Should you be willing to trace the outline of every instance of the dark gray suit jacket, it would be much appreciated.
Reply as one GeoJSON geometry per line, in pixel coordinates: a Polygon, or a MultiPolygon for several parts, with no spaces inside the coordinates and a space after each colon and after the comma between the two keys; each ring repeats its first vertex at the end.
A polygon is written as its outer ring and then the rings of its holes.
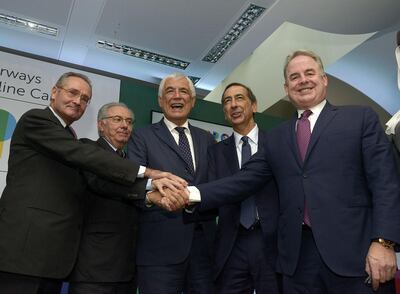
{"type": "Polygon", "coordinates": [[[11,142],[6,186],[0,199],[0,271],[57,279],[64,278],[71,272],[77,256],[83,219],[85,181],[79,169],[87,170],[107,179],[128,185],[133,185],[139,169],[138,165],[123,159],[115,158],[101,148],[80,142],[68,131],[61,124],[49,108],[30,110],[22,116],[18,122],[12,137],[11,142]]]}

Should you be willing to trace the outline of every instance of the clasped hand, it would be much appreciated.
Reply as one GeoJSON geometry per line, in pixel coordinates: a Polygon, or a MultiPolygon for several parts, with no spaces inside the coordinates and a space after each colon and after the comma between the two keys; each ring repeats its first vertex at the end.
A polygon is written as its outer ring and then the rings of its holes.
{"type": "Polygon", "coordinates": [[[186,206],[189,202],[189,193],[187,189],[188,183],[183,179],[168,172],[163,172],[155,170],[149,170],[148,176],[152,178],[152,185],[153,191],[147,194],[147,201],[148,201],[166,210],[171,211],[175,211],[180,209],[186,206]]]}

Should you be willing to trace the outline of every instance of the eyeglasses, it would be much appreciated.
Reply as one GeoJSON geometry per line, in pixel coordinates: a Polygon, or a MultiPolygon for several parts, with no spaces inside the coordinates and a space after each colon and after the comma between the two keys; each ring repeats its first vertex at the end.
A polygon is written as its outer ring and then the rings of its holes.
{"type": "Polygon", "coordinates": [[[121,124],[124,120],[127,125],[132,126],[134,122],[135,121],[131,118],[124,118],[120,116],[116,115],[115,116],[111,116],[102,118],[103,119],[111,119],[113,123],[117,124],[121,124]]]}
{"type": "Polygon", "coordinates": [[[62,87],[58,87],[56,88],[64,90],[69,98],[78,98],[79,96],[80,101],[85,104],[89,104],[91,99],[90,97],[84,94],[82,94],[82,92],[76,89],[67,89],[62,87]]]}

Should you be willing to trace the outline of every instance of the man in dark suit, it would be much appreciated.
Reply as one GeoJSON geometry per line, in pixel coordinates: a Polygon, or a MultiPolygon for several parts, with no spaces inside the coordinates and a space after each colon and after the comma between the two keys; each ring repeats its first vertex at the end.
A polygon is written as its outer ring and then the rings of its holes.
{"type": "Polygon", "coordinates": [[[198,186],[200,193],[193,187],[189,187],[191,200],[200,201],[200,211],[240,201],[274,176],[278,186],[280,205],[278,233],[278,270],[283,273],[284,293],[393,293],[393,277],[396,271],[395,244],[400,242],[400,187],[391,147],[380,125],[376,114],[368,107],[347,106],[337,107],[325,101],[328,81],[320,58],[314,52],[299,50],[288,56],[284,70],[286,92],[297,109],[296,115],[289,121],[270,131],[263,147],[235,176],[198,186]]]}
{"type": "MultiPolygon", "coordinates": [[[[213,237],[215,232],[215,220],[192,224],[183,224],[181,212],[167,212],[156,207],[146,207],[142,206],[139,213],[139,226],[137,248],[138,287],[141,294],[155,294],[197,293],[212,294],[212,268],[211,261],[213,237]]],[[[158,94],[158,101],[164,115],[163,119],[159,122],[135,131],[128,144],[128,156],[135,161],[152,168],[165,170],[175,174],[192,184],[199,184],[207,181],[207,148],[215,141],[210,133],[192,126],[188,122],[188,116],[195,103],[195,90],[190,78],[178,73],[167,76],[161,81],[158,94]]]]}
{"type": "MultiPolygon", "coordinates": [[[[139,180],[135,186],[136,192],[128,191],[122,187],[115,187],[109,183],[103,181],[92,174],[86,174],[89,183],[88,200],[88,205],[85,211],[85,218],[77,262],[69,279],[70,283],[69,294],[126,294],[135,293],[136,286],[134,281],[135,267],[137,220],[137,212],[132,200],[144,199],[146,188],[146,179],[139,180]]],[[[125,157],[124,147],[132,132],[134,119],[132,111],[123,103],[112,102],[104,105],[99,110],[97,119],[100,138],[96,142],[86,139],[87,143],[96,145],[108,151],[115,156],[125,157]]]]}
{"type": "MultiPolygon", "coordinates": [[[[231,204],[220,207],[218,211],[219,217],[215,253],[215,263],[216,293],[220,294],[229,293],[271,293],[278,293],[278,286],[275,265],[277,253],[276,236],[277,223],[279,211],[278,196],[274,181],[271,181],[250,198],[240,203],[231,204]],[[250,220],[246,221],[246,210],[251,208],[250,220]]],[[[221,100],[226,120],[232,125],[234,132],[230,137],[214,145],[209,147],[209,181],[214,180],[232,175],[237,172],[244,163],[246,148],[250,151],[249,155],[257,152],[258,148],[262,148],[265,133],[258,128],[253,116],[257,109],[257,103],[256,98],[251,89],[241,83],[232,83],[225,88],[221,100]]]]}
{"type": "Polygon", "coordinates": [[[70,72],[61,76],[51,91],[50,107],[43,109],[32,109],[25,113],[18,122],[12,137],[8,167],[7,182],[0,201],[0,293],[8,294],[23,293],[59,293],[61,282],[71,272],[77,256],[83,218],[84,199],[83,194],[85,186],[80,170],[86,170],[112,181],[129,186],[134,185],[137,177],[161,174],[129,161],[113,157],[107,152],[96,146],[79,142],[75,137],[69,126],[81,117],[90,101],[92,93],[90,80],[82,74],[70,72]]]}

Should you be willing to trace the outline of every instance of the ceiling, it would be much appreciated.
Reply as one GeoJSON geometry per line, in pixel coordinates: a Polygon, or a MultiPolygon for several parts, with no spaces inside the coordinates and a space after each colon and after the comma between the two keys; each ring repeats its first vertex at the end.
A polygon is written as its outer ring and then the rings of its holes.
{"type": "Polygon", "coordinates": [[[255,76],[263,86],[255,86],[262,97],[260,112],[284,96],[283,91],[272,91],[277,87],[282,90],[282,71],[283,57],[296,48],[309,48],[319,53],[328,64],[327,72],[350,84],[381,104],[379,87],[370,87],[371,83],[365,77],[365,65],[357,68],[354,59],[361,64],[375,56],[376,62],[373,67],[386,65],[375,76],[382,79],[382,72],[388,74],[389,86],[385,83],[385,87],[391,87],[390,102],[383,100],[385,109],[392,113],[400,107],[400,101],[396,87],[396,70],[394,54],[396,30],[400,30],[400,0],[381,0],[377,1],[363,0],[257,0],[251,1],[233,0],[45,0],[0,0],[0,12],[6,14],[25,18],[59,28],[59,33],[55,38],[0,23],[0,46],[49,58],[93,68],[157,84],[163,76],[178,70],[171,67],[139,59],[96,47],[97,40],[105,40],[146,50],[191,62],[182,73],[201,78],[196,87],[203,93],[212,92],[205,99],[218,102],[220,94],[214,92],[231,78],[240,79],[241,75],[246,75],[245,81],[252,81],[255,76]],[[264,7],[265,11],[216,64],[201,61],[206,54],[227,31],[251,3],[264,7]],[[257,64],[260,58],[266,60],[258,71],[249,70],[249,64],[257,64]],[[269,78],[263,83],[264,76],[269,78]]]}

